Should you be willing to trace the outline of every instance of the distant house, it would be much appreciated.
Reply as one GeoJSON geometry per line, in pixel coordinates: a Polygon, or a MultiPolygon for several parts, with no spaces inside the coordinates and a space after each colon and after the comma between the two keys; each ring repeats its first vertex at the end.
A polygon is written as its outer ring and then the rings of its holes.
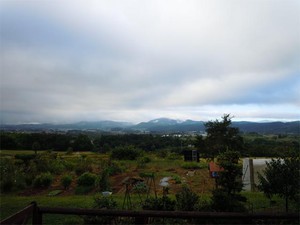
{"type": "Polygon", "coordinates": [[[224,170],[222,169],[224,168],[222,168],[219,166],[214,162],[210,162],[208,167],[210,175],[212,178],[215,178],[219,176],[219,172],[224,170]]]}
{"type": "Polygon", "coordinates": [[[192,161],[197,162],[201,161],[199,159],[199,151],[197,150],[185,150],[184,152],[183,150],[184,157],[184,161],[192,161]]]}

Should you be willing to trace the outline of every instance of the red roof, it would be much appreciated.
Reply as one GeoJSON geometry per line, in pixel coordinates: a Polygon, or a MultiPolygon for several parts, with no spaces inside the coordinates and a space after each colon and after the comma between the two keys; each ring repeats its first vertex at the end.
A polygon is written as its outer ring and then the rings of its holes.
{"type": "Polygon", "coordinates": [[[216,163],[212,162],[210,162],[209,165],[209,171],[212,172],[216,172],[223,171],[223,168],[219,167],[216,163]]]}

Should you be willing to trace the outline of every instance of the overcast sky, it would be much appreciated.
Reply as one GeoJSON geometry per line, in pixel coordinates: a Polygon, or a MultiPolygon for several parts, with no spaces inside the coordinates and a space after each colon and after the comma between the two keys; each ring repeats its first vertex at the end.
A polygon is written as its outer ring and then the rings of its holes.
{"type": "Polygon", "coordinates": [[[62,122],[109,120],[136,122],[144,121],[160,117],[201,120],[219,119],[225,113],[230,113],[238,120],[250,120],[254,121],[267,120],[300,120],[300,0],[205,0],[156,0],[112,0],[108,1],[94,0],[87,1],[65,0],[0,0],[1,50],[1,123],[62,122]]]}

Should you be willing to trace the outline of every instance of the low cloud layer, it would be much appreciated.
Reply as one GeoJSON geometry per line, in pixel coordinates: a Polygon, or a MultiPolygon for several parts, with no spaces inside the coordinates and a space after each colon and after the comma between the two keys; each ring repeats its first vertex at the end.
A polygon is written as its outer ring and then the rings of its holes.
{"type": "Polygon", "coordinates": [[[74,1],[33,1],[2,0],[0,4],[1,46],[1,123],[44,122],[68,122],[82,120],[94,120],[111,119],[137,122],[164,116],[181,119],[190,119],[204,120],[219,117],[226,113],[232,113],[239,120],[247,119],[254,120],[266,119],[283,120],[300,120],[300,68],[300,4],[298,0],[278,1],[183,1],[74,1]]]}

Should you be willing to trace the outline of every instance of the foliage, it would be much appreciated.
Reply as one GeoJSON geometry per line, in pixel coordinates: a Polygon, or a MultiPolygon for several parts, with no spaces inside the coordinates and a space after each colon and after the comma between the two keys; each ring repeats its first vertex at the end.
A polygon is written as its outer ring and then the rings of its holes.
{"type": "Polygon", "coordinates": [[[285,138],[281,137],[282,135],[275,136],[249,135],[245,135],[245,144],[249,155],[255,157],[281,157],[279,158],[289,157],[293,155],[299,155],[300,153],[300,144],[299,137],[294,137],[290,136],[285,138]]]}
{"type": "Polygon", "coordinates": [[[13,160],[6,158],[0,158],[0,189],[1,193],[4,192],[8,192],[12,190],[14,183],[14,175],[15,169],[14,165],[13,160]]]}
{"type": "Polygon", "coordinates": [[[95,182],[96,182],[96,185],[99,191],[107,191],[111,190],[111,186],[109,180],[109,171],[110,170],[107,169],[103,170],[101,174],[97,178],[95,182]]]}
{"type": "Polygon", "coordinates": [[[226,114],[222,117],[222,121],[210,121],[204,124],[207,132],[207,136],[203,143],[199,136],[198,144],[199,144],[198,148],[203,152],[205,157],[213,158],[217,155],[224,152],[228,149],[241,152],[244,150],[244,143],[242,138],[239,133],[239,129],[231,126],[232,122],[231,121],[232,117],[228,114],[226,114]]]}
{"type": "Polygon", "coordinates": [[[77,184],[80,186],[94,186],[95,184],[96,178],[97,180],[97,175],[89,172],[87,172],[83,173],[79,178],[78,176],[77,184]]]}
{"type": "Polygon", "coordinates": [[[110,196],[106,197],[108,196],[103,196],[99,194],[98,194],[94,196],[94,208],[101,209],[116,209],[117,207],[117,202],[110,196]]]}
{"type": "Polygon", "coordinates": [[[198,204],[199,200],[199,196],[194,192],[187,186],[184,185],[180,191],[176,194],[176,205],[178,210],[185,211],[193,211],[197,209],[198,204]]]}
{"type": "Polygon", "coordinates": [[[259,182],[259,189],[264,192],[267,197],[270,198],[274,195],[278,195],[282,198],[285,198],[286,206],[286,211],[288,211],[288,206],[289,200],[300,201],[299,196],[300,198],[300,159],[299,155],[294,157],[287,158],[281,159],[272,159],[272,161],[268,163],[266,168],[263,172],[264,175],[258,174],[259,182]]]}
{"type": "Polygon", "coordinates": [[[182,182],[181,177],[177,175],[173,175],[172,178],[175,182],[177,184],[181,184],[182,182]]]}
{"type": "Polygon", "coordinates": [[[144,168],[147,166],[145,165],[151,162],[151,159],[148,157],[139,157],[137,160],[137,168],[144,168]]]}
{"type": "Polygon", "coordinates": [[[181,164],[181,167],[185,169],[201,169],[207,167],[207,165],[201,164],[197,162],[185,162],[181,164]]]}
{"type": "Polygon", "coordinates": [[[65,174],[67,175],[64,175],[61,179],[61,184],[64,188],[65,190],[69,188],[71,184],[73,179],[71,175],[65,174]]]}
{"type": "Polygon", "coordinates": [[[240,195],[236,194],[230,194],[230,195],[223,190],[221,189],[216,189],[211,193],[213,194],[212,197],[211,202],[212,200],[212,209],[217,211],[224,212],[242,212],[246,211],[246,209],[242,202],[245,202],[246,198],[240,195]]]}
{"type": "Polygon", "coordinates": [[[149,197],[151,198],[146,199],[143,205],[143,209],[146,210],[152,210],[167,211],[171,211],[175,210],[176,201],[171,199],[171,198],[167,196],[164,196],[160,198],[149,197]]]}
{"type": "Polygon", "coordinates": [[[113,159],[124,160],[136,160],[140,155],[141,157],[142,152],[138,149],[137,149],[132,146],[127,146],[123,147],[118,147],[112,150],[111,154],[111,158],[113,159]]]}
{"type": "Polygon", "coordinates": [[[15,157],[15,159],[19,159],[23,161],[24,163],[28,164],[30,160],[34,159],[36,158],[36,154],[16,154],[15,157]]]}
{"type": "Polygon", "coordinates": [[[246,198],[242,197],[240,193],[243,186],[241,177],[242,175],[242,169],[240,164],[239,166],[239,153],[235,151],[227,151],[217,157],[217,161],[218,165],[224,170],[218,173],[220,177],[216,178],[217,189],[213,191],[212,202],[212,208],[217,211],[241,211],[245,210],[241,202],[245,202],[246,198]]]}
{"type": "Polygon", "coordinates": [[[52,184],[53,180],[53,176],[49,173],[43,173],[39,175],[34,179],[33,183],[34,187],[48,187],[52,184]]]}
{"type": "MultiPolygon", "coordinates": [[[[99,209],[116,209],[117,207],[117,202],[111,197],[105,197],[98,194],[94,196],[94,207],[92,208],[99,209]]],[[[95,216],[92,217],[86,216],[84,218],[84,223],[87,224],[111,224],[111,223],[114,218],[115,217],[103,216],[105,217],[95,216]]]]}
{"type": "Polygon", "coordinates": [[[87,159],[81,156],[80,156],[78,160],[77,161],[77,162],[75,169],[76,176],[77,174],[78,176],[88,171],[88,172],[92,172],[92,169],[91,162],[87,159]]]}
{"type": "Polygon", "coordinates": [[[112,161],[110,160],[107,165],[106,171],[107,170],[109,176],[115,175],[117,174],[121,174],[124,170],[124,166],[119,163],[121,162],[116,161],[112,161]]]}
{"type": "Polygon", "coordinates": [[[78,195],[85,195],[92,191],[94,188],[94,186],[77,186],[75,190],[75,194],[78,195]]]}
{"type": "Polygon", "coordinates": [[[40,146],[39,142],[35,141],[32,145],[32,150],[36,151],[35,152],[36,155],[37,153],[37,151],[41,148],[41,144],[40,146]]]}
{"type": "Polygon", "coordinates": [[[92,151],[93,149],[93,145],[90,139],[87,135],[81,134],[79,134],[77,138],[75,140],[73,144],[73,147],[74,151],[92,151]]]}

